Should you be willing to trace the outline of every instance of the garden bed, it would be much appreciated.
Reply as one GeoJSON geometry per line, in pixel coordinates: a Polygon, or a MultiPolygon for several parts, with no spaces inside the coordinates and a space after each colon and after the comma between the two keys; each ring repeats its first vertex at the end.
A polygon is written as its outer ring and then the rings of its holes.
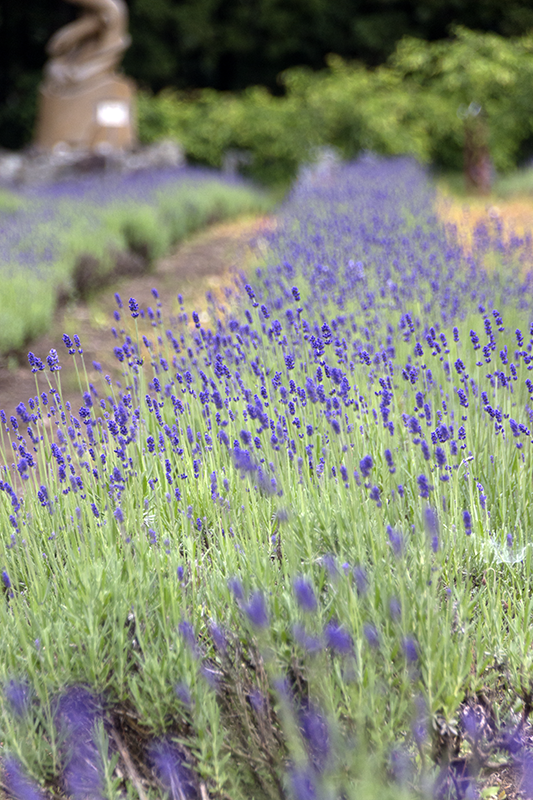
{"type": "Polygon", "coordinates": [[[250,798],[470,797],[483,784],[486,797],[498,795],[493,776],[515,773],[513,785],[531,795],[530,713],[532,700],[531,427],[533,316],[530,279],[522,267],[531,259],[531,240],[488,230],[466,252],[435,215],[435,192],[423,171],[410,161],[366,158],[292,191],[274,229],[263,232],[267,248],[260,267],[208,301],[208,322],[194,306],[164,318],[156,290],[149,308],[133,297],[116,297],[116,335],[110,340],[121,381],[86,381],[83,346],[66,337],[60,354],[36,353],[29,358],[40,388],[1,429],[18,443],[7,451],[0,503],[2,576],[0,666],[0,736],[5,751],[3,781],[11,794],[61,792],[74,796],[148,796],[250,798]],[[77,405],[61,400],[57,367],[69,357],[78,365],[82,391],[77,405]]]}
{"type": "Polygon", "coordinates": [[[0,357],[11,354],[20,356],[34,339],[49,329],[57,307],[75,299],[87,300],[92,293],[122,276],[136,276],[148,273],[155,262],[186,236],[207,224],[248,213],[260,213],[270,208],[273,202],[265,193],[237,179],[223,178],[214,171],[184,168],[167,168],[122,175],[104,174],[11,192],[0,192],[0,236],[2,240],[0,263],[2,294],[0,301],[0,357]]]}

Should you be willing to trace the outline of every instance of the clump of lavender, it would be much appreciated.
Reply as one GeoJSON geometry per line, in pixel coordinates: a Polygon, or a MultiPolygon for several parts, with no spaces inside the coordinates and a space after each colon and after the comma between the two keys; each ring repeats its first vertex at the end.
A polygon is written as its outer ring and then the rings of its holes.
{"type": "Polygon", "coordinates": [[[101,707],[96,697],[86,689],[81,687],[73,687],[59,698],[56,714],[56,726],[65,744],[63,777],[69,794],[76,800],[81,800],[88,795],[95,798],[103,798],[103,770],[102,755],[99,751],[95,736],[95,726],[102,717],[101,707]]]}
{"type": "Polygon", "coordinates": [[[198,796],[195,776],[184,755],[178,746],[168,739],[163,739],[151,744],[149,755],[156,773],[164,789],[172,800],[188,800],[198,796]]]}
{"type": "Polygon", "coordinates": [[[35,782],[26,776],[19,761],[13,756],[7,756],[2,762],[5,789],[14,800],[45,800],[46,795],[35,782]]]}

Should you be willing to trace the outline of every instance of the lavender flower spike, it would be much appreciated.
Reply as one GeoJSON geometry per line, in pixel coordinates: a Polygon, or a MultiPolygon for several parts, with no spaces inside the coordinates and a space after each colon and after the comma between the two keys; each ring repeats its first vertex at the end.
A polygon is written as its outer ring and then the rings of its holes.
{"type": "Polygon", "coordinates": [[[341,626],[332,621],[326,625],[324,632],[327,646],[331,648],[335,652],[342,654],[349,652],[352,647],[352,639],[348,632],[341,626]]]}
{"type": "Polygon", "coordinates": [[[9,703],[13,711],[18,717],[22,717],[26,712],[28,707],[30,696],[30,688],[27,683],[11,679],[7,684],[4,691],[5,696],[9,703]]]}
{"type": "Polygon", "coordinates": [[[314,612],[317,608],[317,600],[313,589],[309,581],[300,576],[295,579],[293,583],[293,587],[295,592],[297,603],[302,610],[309,612],[314,612]]]}
{"type": "Polygon", "coordinates": [[[51,372],[59,371],[61,368],[59,362],[58,356],[56,350],[52,348],[46,360],[49,368],[51,372]]]}
{"type": "Polygon", "coordinates": [[[186,762],[184,756],[175,744],[164,740],[156,743],[151,747],[151,758],[157,774],[161,782],[172,800],[186,800],[197,796],[193,772],[186,762]]]}
{"type": "Polygon", "coordinates": [[[38,786],[25,775],[19,762],[15,757],[9,756],[3,760],[5,786],[8,792],[9,796],[17,800],[45,800],[45,796],[38,786]]]}
{"type": "Polygon", "coordinates": [[[268,614],[264,594],[259,590],[252,593],[248,604],[243,607],[251,623],[258,628],[265,628],[268,624],[268,614]]]}

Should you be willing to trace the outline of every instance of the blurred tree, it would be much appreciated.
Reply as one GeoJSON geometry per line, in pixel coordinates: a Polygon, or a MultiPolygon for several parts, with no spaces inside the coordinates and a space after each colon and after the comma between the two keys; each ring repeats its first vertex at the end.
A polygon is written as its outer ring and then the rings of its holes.
{"type": "Polygon", "coordinates": [[[49,2],[34,0],[20,3],[7,1],[0,5],[0,146],[8,148],[16,148],[30,140],[35,119],[37,88],[42,76],[42,68],[46,60],[45,45],[53,33],[76,16],[76,10],[67,3],[56,0],[49,2]]]}
{"type": "MultiPolygon", "coordinates": [[[[384,62],[404,34],[432,41],[446,36],[450,25],[457,24],[482,31],[492,31],[504,36],[518,36],[533,27],[533,0],[477,0],[474,4],[460,0],[297,0],[128,0],[132,43],[124,58],[124,70],[145,88],[156,91],[168,86],[179,88],[211,87],[223,90],[234,90],[260,83],[279,93],[283,90],[276,77],[280,72],[294,65],[306,65],[316,69],[323,67],[325,55],[332,52],[374,66],[384,62]]],[[[75,9],[63,0],[25,0],[24,4],[6,0],[0,10],[0,143],[7,148],[19,146],[30,141],[35,110],[36,89],[46,57],[45,46],[52,33],[76,14],[75,9]]]]}

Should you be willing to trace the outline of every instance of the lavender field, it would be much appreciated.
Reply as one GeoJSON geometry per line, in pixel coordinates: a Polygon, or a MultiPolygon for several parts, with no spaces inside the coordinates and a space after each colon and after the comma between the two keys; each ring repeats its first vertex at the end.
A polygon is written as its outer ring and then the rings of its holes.
{"type": "Polygon", "coordinates": [[[435,192],[424,171],[412,161],[366,158],[296,184],[280,210],[262,267],[226,289],[224,302],[211,297],[210,324],[202,324],[195,309],[183,309],[177,319],[163,319],[156,287],[151,309],[119,295],[109,345],[124,372],[120,384],[86,382],[82,342],[69,330],[55,352],[28,354],[36,380],[35,397],[21,399],[17,418],[2,416],[0,660],[0,781],[7,798],[138,798],[314,799],[504,797],[494,776],[509,770],[523,797],[533,797],[533,762],[528,743],[533,696],[531,503],[533,392],[532,240],[518,235],[504,242],[497,224],[477,227],[472,252],[464,252],[434,214],[435,192]],[[61,400],[60,364],[71,357],[79,364],[80,402],[74,408],[61,400]]]}
{"type": "Polygon", "coordinates": [[[188,234],[210,222],[246,213],[260,213],[270,208],[273,202],[266,193],[240,180],[206,169],[168,167],[122,174],[105,173],[61,180],[55,183],[30,185],[14,191],[0,190],[0,278],[2,282],[0,301],[0,357],[11,352],[18,352],[49,329],[58,304],[86,297],[121,274],[139,274],[139,270],[149,271],[154,261],[164,255],[188,234]]]}

